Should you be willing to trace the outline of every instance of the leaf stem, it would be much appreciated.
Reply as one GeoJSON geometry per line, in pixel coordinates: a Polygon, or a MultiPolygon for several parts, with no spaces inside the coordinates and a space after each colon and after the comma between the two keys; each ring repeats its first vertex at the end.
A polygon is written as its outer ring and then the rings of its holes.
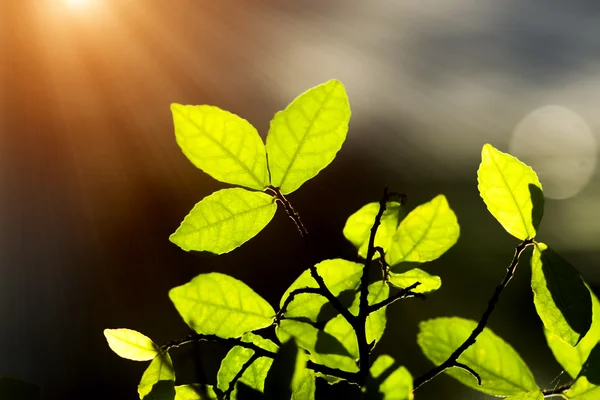
{"type": "Polygon", "coordinates": [[[573,382],[571,382],[571,383],[559,386],[553,389],[548,389],[542,390],[542,394],[546,397],[558,396],[560,395],[571,388],[573,384],[573,382]]]}
{"type": "Polygon", "coordinates": [[[416,282],[411,285],[407,287],[402,289],[394,295],[378,303],[369,306],[368,310],[368,314],[370,314],[399,300],[399,299],[411,297],[417,297],[422,299],[426,299],[426,296],[420,293],[415,293],[411,291],[421,284],[420,282],[416,282]]]}
{"type": "MultiPolygon", "coordinates": [[[[415,391],[425,383],[431,380],[447,369],[453,367],[460,367],[464,369],[464,365],[457,361],[464,351],[465,351],[476,342],[478,335],[482,333],[487,324],[489,318],[494,310],[497,303],[502,292],[512,278],[518,265],[519,259],[526,248],[534,243],[533,239],[526,239],[516,247],[512,261],[508,268],[504,279],[496,288],[492,298],[489,300],[487,308],[483,314],[478,324],[467,339],[452,353],[446,361],[414,380],[413,385],[415,391]]],[[[480,383],[479,375],[474,374],[474,375],[480,383]]]]}
{"type": "Polygon", "coordinates": [[[305,288],[300,288],[292,291],[285,300],[281,308],[277,313],[275,319],[276,324],[282,319],[284,314],[287,310],[287,308],[297,295],[304,294],[312,294],[323,295],[322,291],[318,288],[304,287],[305,288]]]}

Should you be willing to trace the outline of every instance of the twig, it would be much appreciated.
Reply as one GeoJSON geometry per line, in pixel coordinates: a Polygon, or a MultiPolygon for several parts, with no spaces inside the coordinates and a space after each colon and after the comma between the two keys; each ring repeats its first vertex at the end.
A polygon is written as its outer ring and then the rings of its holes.
{"type": "Polygon", "coordinates": [[[483,332],[488,320],[494,309],[499,299],[500,295],[513,276],[519,261],[520,256],[526,248],[533,243],[533,239],[527,239],[517,246],[514,256],[503,281],[497,286],[491,299],[489,300],[487,308],[483,314],[478,324],[471,334],[449,357],[446,361],[413,381],[414,392],[425,383],[434,378],[447,369],[452,367],[459,366],[458,359],[462,354],[466,350],[475,343],[478,335],[483,332]]]}
{"type": "MultiPolygon", "coordinates": [[[[311,260],[309,269],[312,277],[317,283],[322,294],[343,317],[352,325],[353,325],[356,318],[349,310],[342,305],[339,299],[335,296],[333,294],[326,285],[323,279],[319,274],[314,262],[311,260]]],[[[288,215],[294,222],[301,235],[309,248],[311,244],[308,236],[308,232],[301,220],[299,213],[295,210],[291,204],[278,188],[277,188],[271,186],[266,189],[275,197],[276,201],[279,201],[284,207],[288,215]]]]}
{"type": "Polygon", "coordinates": [[[375,253],[376,251],[379,255],[379,261],[382,272],[382,277],[384,282],[388,282],[389,280],[389,276],[390,266],[385,259],[385,253],[383,248],[378,246],[375,247],[375,253]]]}
{"type": "Polygon", "coordinates": [[[550,397],[553,396],[560,395],[571,388],[573,384],[573,382],[571,382],[571,383],[559,386],[553,389],[548,389],[542,390],[543,395],[546,397],[546,396],[550,397]]]}
{"type": "Polygon", "coordinates": [[[281,320],[289,305],[294,299],[297,295],[304,294],[315,294],[323,296],[322,292],[319,288],[303,287],[305,288],[300,288],[292,291],[285,300],[281,308],[277,313],[275,319],[276,323],[281,320]]]}
{"type": "Polygon", "coordinates": [[[230,382],[228,388],[223,394],[223,398],[226,400],[228,399],[235,388],[237,381],[241,378],[244,373],[257,359],[261,357],[258,353],[254,353],[243,365],[237,373],[230,382]]]}
{"type": "Polygon", "coordinates": [[[405,288],[404,288],[394,295],[378,303],[369,306],[368,313],[370,314],[397,301],[398,300],[404,298],[413,297],[417,297],[423,299],[427,297],[420,293],[415,293],[411,291],[421,284],[420,282],[416,282],[411,285],[405,288]]]}
{"type": "Polygon", "coordinates": [[[473,369],[467,365],[459,362],[456,362],[454,366],[462,369],[468,372],[474,376],[477,380],[479,386],[483,385],[482,384],[482,380],[479,374],[473,369]]]}

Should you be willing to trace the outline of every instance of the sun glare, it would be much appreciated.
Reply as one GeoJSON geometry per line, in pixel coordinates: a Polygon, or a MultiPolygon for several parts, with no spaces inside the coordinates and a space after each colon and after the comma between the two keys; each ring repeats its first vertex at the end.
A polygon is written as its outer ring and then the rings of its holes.
{"type": "Polygon", "coordinates": [[[68,6],[77,7],[82,7],[86,6],[90,4],[91,0],[64,0],[65,2],[68,6]]]}

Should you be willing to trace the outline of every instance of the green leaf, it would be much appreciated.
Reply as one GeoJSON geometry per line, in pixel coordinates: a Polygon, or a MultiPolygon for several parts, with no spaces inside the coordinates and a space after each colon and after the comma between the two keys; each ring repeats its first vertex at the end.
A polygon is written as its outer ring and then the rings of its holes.
{"type": "MultiPolygon", "coordinates": [[[[498,396],[507,396],[524,392],[539,390],[531,372],[525,363],[513,348],[489,329],[485,328],[482,333],[478,336],[475,344],[471,346],[459,357],[458,361],[474,369],[482,379],[482,385],[478,387],[477,380],[470,373],[455,367],[446,370],[447,373],[467,386],[485,393],[498,396]]],[[[469,336],[476,327],[477,322],[455,317],[450,318],[437,318],[420,323],[420,332],[418,336],[418,343],[427,358],[436,365],[443,363],[469,336]]]]}
{"type": "MultiPolygon", "coordinates": [[[[340,259],[334,259],[321,261],[316,266],[318,272],[333,295],[339,298],[344,293],[350,294],[348,305],[354,300],[356,289],[359,287],[362,274],[363,264],[356,263],[340,259]]],[[[285,314],[285,318],[291,318],[302,317],[314,321],[326,319],[327,316],[321,313],[324,307],[329,304],[325,297],[315,294],[298,294],[289,305],[285,314]]],[[[318,284],[312,277],[309,270],[305,270],[300,276],[286,291],[282,297],[280,303],[280,309],[291,292],[297,289],[304,288],[318,288],[318,284]]]]}
{"type": "Polygon", "coordinates": [[[333,336],[323,331],[318,329],[309,323],[285,319],[280,322],[276,329],[276,334],[279,340],[283,343],[293,338],[299,346],[309,352],[311,356],[311,360],[316,363],[350,372],[358,372],[358,367],[354,357],[350,355],[347,349],[333,336]]]}
{"type": "Polygon", "coordinates": [[[589,292],[579,274],[572,266],[544,244],[540,243],[535,246],[531,260],[532,272],[531,284],[534,295],[534,303],[538,314],[547,329],[571,346],[575,346],[588,331],[592,322],[592,302],[589,292]]]}
{"type": "Polygon", "coordinates": [[[409,213],[401,223],[392,238],[390,249],[386,255],[386,261],[391,265],[395,265],[401,262],[417,262],[422,263],[437,259],[456,243],[460,234],[460,229],[456,216],[450,207],[444,195],[439,195],[429,202],[419,206],[409,213]]]}
{"type": "Polygon", "coordinates": [[[266,143],[272,185],[279,188],[284,195],[296,190],[304,183],[315,176],[324,168],[332,162],[345,140],[350,116],[350,108],[347,96],[342,83],[336,80],[332,80],[306,91],[298,97],[283,111],[277,113],[271,121],[266,143]]]}
{"type": "Polygon", "coordinates": [[[418,268],[414,268],[408,271],[400,273],[395,273],[393,267],[390,272],[389,281],[392,284],[397,287],[405,288],[410,286],[416,282],[420,282],[420,285],[411,291],[418,293],[425,293],[437,290],[441,287],[441,278],[437,276],[431,275],[424,271],[418,268]]]}
{"type": "Polygon", "coordinates": [[[206,197],[194,206],[175,233],[170,236],[169,240],[184,250],[208,251],[217,254],[227,253],[241,245],[259,233],[272,220],[277,208],[274,198],[264,193],[248,191],[240,188],[233,188],[220,190],[206,197]]]}
{"type": "Polygon", "coordinates": [[[411,400],[414,398],[413,393],[413,380],[409,371],[404,367],[398,367],[394,359],[388,355],[380,355],[372,365],[370,369],[371,375],[368,380],[365,389],[365,400],[411,400]]]}
{"type": "Polygon", "coordinates": [[[140,399],[144,399],[152,390],[153,386],[160,381],[175,381],[175,374],[172,361],[170,355],[166,352],[161,352],[154,358],[142,376],[138,389],[140,399]]]}
{"type": "MultiPolygon", "coordinates": [[[[223,391],[227,390],[230,384],[233,379],[254,354],[254,350],[249,349],[241,346],[235,346],[230,350],[222,361],[217,376],[217,387],[223,391]]],[[[262,393],[264,389],[264,382],[273,360],[266,357],[262,357],[254,361],[238,381],[262,393]]],[[[248,343],[253,343],[262,348],[269,351],[274,352],[278,352],[278,346],[271,341],[251,333],[247,333],[242,337],[242,341],[248,343]]],[[[231,400],[237,399],[237,387],[232,391],[231,400]]]]}
{"type": "Polygon", "coordinates": [[[578,378],[574,384],[566,393],[568,399],[581,400],[597,400],[600,396],[600,386],[595,385],[591,384],[585,376],[581,376],[583,377],[578,378]]]}
{"type": "MultiPolygon", "coordinates": [[[[338,315],[326,323],[324,331],[337,339],[355,359],[359,357],[358,341],[354,329],[346,320],[342,315],[338,315]]],[[[386,316],[385,307],[381,309],[369,315],[366,321],[366,334],[368,343],[377,342],[382,338],[386,325],[386,316]]],[[[370,305],[383,301],[389,297],[389,286],[380,281],[369,284],[368,301],[370,305]]],[[[350,310],[354,315],[358,314],[360,299],[360,293],[357,293],[350,310]]]]}
{"type": "Polygon", "coordinates": [[[534,390],[536,391],[525,392],[521,393],[508,397],[505,398],[505,400],[543,400],[544,396],[542,392],[538,390],[534,390]]]}
{"type": "Polygon", "coordinates": [[[183,385],[175,386],[176,395],[174,400],[217,400],[218,397],[214,390],[212,386],[208,385],[196,384],[189,384],[187,385],[183,385]]]}
{"type": "Polygon", "coordinates": [[[223,338],[233,338],[242,336],[244,333],[270,326],[273,322],[275,312],[270,304],[244,283],[228,275],[217,273],[208,273],[199,275],[187,284],[170,289],[169,296],[177,310],[187,324],[199,334],[213,334],[223,338]]]}
{"type": "Polygon", "coordinates": [[[104,334],[111,349],[118,355],[124,358],[136,361],[148,361],[153,359],[158,354],[159,350],[158,346],[149,338],[142,334],[136,331],[128,329],[105,329],[104,334]]]}
{"type": "Polygon", "coordinates": [[[308,368],[304,368],[301,374],[297,374],[294,379],[292,383],[292,395],[291,400],[315,400],[316,384],[316,376],[314,372],[308,368]]]}
{"type": "Polygon", "coordinates": [[[151,391],[142,399],[147,400],[175,400],[176,393],[175,388],[174,381],[168,380],[160,380],[152,386],[151,391]]]}
{"type": "Polygon", "coordinates": [[[39,400],[41,397],[41,391],[39,387],[33,384],[9,377],[2,376],[0,379],[0,399],[15,400],[39,400]]]}
{"type": "MultiPolygon", "coordinates": [[[[371,230],[380,207],[378,202],[374,202],[366,205],[350,216],[346,222],[343,231],[345,238],[351,242],[358,250],[359,256],[366,259],[371,231],[371,230]]],[[[381,247],[386,253],[389,247],[392,237],[398,226],[400,218],[401,204],[397,202],[388,202],[381,219],[381,223],[377,230],[375,238],[375,247],[381,247]]],[[[378,258],[380,254],[376,253],[374,258],[378,258]]]]}
{"type": "Polygon", "coordinates": [[[478,188],[481,196],[491,214],[495,217],[508,233],[521,240],[530,239],[535,237],[543,215],[544,203],[542,187],[536,174],[531,168],[511,155],[499,151],[489,144],[485,144],[482,150],[482,160],[478,172],[478,188]]]}
{"type": "Polygon", "coordinates": [[[314,373],[306,368],[307,358],[306,353],[297,346],[294,340],[289,340],[283,344],[276,356],[265,380],[264,391],[264,400],[270,400],[293,399],[295,400],[308,399],[314,399],[315,384],[314,383],[314,373]]]}
{"type": "Polygon", "coordinates": [[[222,110],[217,107],[205,105],[195,106],[172,104],[171,109],[173,117],[177,142],[185,155],[196,166],[214,178],[222,182],[238,185],[260,190],[264,189],[269,183],[265,146],[256,129],[247,121],[227,111],[222,110]]]}

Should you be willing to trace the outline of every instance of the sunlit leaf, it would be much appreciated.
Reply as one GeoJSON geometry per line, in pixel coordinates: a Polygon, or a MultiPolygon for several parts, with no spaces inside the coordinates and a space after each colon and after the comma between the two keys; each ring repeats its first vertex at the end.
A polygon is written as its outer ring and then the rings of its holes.
{"type": "Polygon", "coordinates": [[[510,396],[505,398],[505,400],[541,400],[545,399],[543,393],[539,390],[535,390],[535,391],[526,392],[510,396]]]}
{"type": "Polygon", "coordinates": [[[247,332],[266,327],[272,324],[275,313],[270,304],[244,283],[228,275],[217,273],[200,274],[187,284],[170,289],[169,296],[179,313],[187,324],[199,334],[212,334],[225,338],[239,337],[247,332]]]}
{"type": "Polygon", "coordinates": [[[152,390],[153,386],[160,381],[175,381],[175,374],[172,361],[170,355],[166,352],[161,352],[154,358],[142,376],[138,389],[140,399],[144,399],[152,390]]]}
{"type": "Polygon", "coordinates": [[[170,236],[169,240],[185,250],[207,251],[218,254],[226,253],[238,247],[259,233],[272,220],[277,208],[273,197],[261,192],[253,192],[239,188],[220,190],[206,197],[194,206],[175,233],[170,236]]]}
{"type": "Polygon", "coordinates": [[[39,387],[33,384],[22,381],[18,379],[2,376],[0,379],[0,399],[15,400],[39,400],[41,397],[41,391],[39,387]]]}
{"type": "MultiPolygon", "coordinates": [[[[349,306],[354,299],[356,290],[360,284],[360,280],[362,275],[363,264],[356,263],[340,259],[333,259],[331,260],[325,260],[316,265],[317,271],[322,278],[329,289],[335,296],[339,296],[344,292],[349,294],[349,300],[347,306],[349,306]]],[[[321,320],[325,317],[318,318],[323,308],[328,302],[323,296],[316,294],[298,294],[289,305],[285,314],[286,318],[302,317],[307,318],[313,321],[321,320]]],[[[286,291],[282,297],[280,303],[281,308],[289,295],[294,290],[307,287],[312,288],[318,288],[318,284],[312,277],[309,270],[305,270],[286,291]]]]}
{"type": "Polygon", "coordinates": [[[592,304],[589,292],[576,269],[543,243],[539,243],[535,246],[531,260],[532,272],[531,284],[534,295],[534,303],[538,314],[547,329],[571,346],[575,346],[588,331],[592,321],[592,304]]]}
{"type": "MultiPolygon", "coordinates": [[[[234,346],[222,361],[217,376],[217,387],[223,391],[227,390],[231,382],[236,375],[254,354],[254,350],[249,349],[241,346],[234,346]]],[[[254,361],[238,381],[260,392],[264,391],[264,382],[268,372],[273,362],[272,358],[262,357],[254,361]]],[[[278,352],[278,346],[271,341],[251,333],[247,333],[242,338],[242,342],[253,343],[266,350],[273,352],[278,352]]],[[[237,396],[237,388],[232,392],[231,399],[234,400],[237,396]]]]}
{"type": "Polygon", "coordinates": [[[365,400],[412,400],[414,397],[412,392],[413,388],[413,380],[409,371],[404,367],[398,366],[393,358],[388,355],[380,355],[372,365],[370,370],[371,375],[365,388],[365,400]]]}
{"type": "Polygon", "coordinates": [[[549,346],[553,353],[556,359],[570,376],[574,379],[577,377],[584,363],[587,359],[591,351],[600,340],[600,303],[595,295],[590,291],[592,302],[592,310],[593,314],[591,327],[587,333],[574,348],[562,340],[548,329],[544,328],[544,332],[549,346]]]}
{"type": "Polygon", "coordinates": [[[591,384],[585,376],[581,376],[583,377],[578,378],[574,384],[566,393],[568,399],[579,400],[596,400],[600,398],[600,386],[591,384]]]}
{"type": "Polygon", "coordinates": [[[390,272],[389,281],[393,285],[400,288],[405,288],[410,286],[416,282],[420,282],[420,285],[411,290],[416,293],[425,293],[437,290],[441,287],[441,278],[437,276],[428,274],[428,273],[418,268],[414,268],[405,272],[399,273],[395,273],[393,267],[390,272]]]}
{"type": "MultiPolygon", "coordinates": [[[[359,354],[357,337],[353,328],[345,319],[342,315],[338,315],[326,323],[324,331],[335,337],[348,351],[354,358],[358,358],[359,354]]],[[[369,315],[366,322],[366,334],[368,343],[377,342],[382,338],[386,325],[386,316],[385,307],[381,309],[369,315]]],[[[380,281],[372,283],[369,287],[368,301],[371,305],[381,302],[389,297],[389,286],[380,281]]],[[[360,298],[360,293],[358,292],[350,309],[353,314],[357,315],[359,310],[360,298]]]]}
{"type": "MultiPolygon", "coordinates": [[[[469,366],[478,373],[482,380],[482,385],[478,387],[477,380],[470,373],[455,367],[446,370],[447,373],[464,384],[474,389],[497,396],[507,396],[524,392],[539,390],[529,368],[513,348],[489,329],[485,328],[483,332],[478,336],[475,344],[471,346],[459,357],[458,361],[469,366]]],[[[437,318],[420,323],[420,332],[418,336],[418,343],[427,358],[436,365],[443,363],[468,337],[476,327],[477,322],[460,318],[454,317],[452,318],[437,318]]]]}
{"type": "Polygon", "coordinates": [[[350,107],[344,87],[339,81],[332,80],[306,91],[298,97],[283,111],[277,113],[271,121],[266,143],[272,185],[279,188],[284,195],[296,190],[305,182],[315,176],[324,168],[332,162],[345,140],[350,116],[350,107]]]}
{"type": "Polygon", "coordinates": [[[200,106],[195,106],[172,104],[171,109],[173,117],[177,142],[188,159],[199,168],[219,181],[261,190],[269,185],[265,147],[263,142],[255,128],[247,121],[236,115],[213,106],[204,105],[200,106]]]}
{"type": "Polygon", "coordinates": [[[304,367],[301,374],[297,374],[294,379],[292,383],[292,395],[291,400],[315,400],[316,384],[316,377],[314,371],[304,367]]]}
{"type": "Polygon", "coordinates": [[[298,346],[309,352],[311,356],[311,360],[319,364],[351,372],[358,372],[358,367],[354,357],[350,355],[347,349],[333,336],[319,329],[308,323],[285,319],[280,322],[276,329],[276,333],[278,338],[282,343],[294,338],[298,346]]]}
{"type": "MultiPolygon", "coordinates": [[[[366,205],[350,216],[346,222],[343,231],[344,236],[358,249],[359,255],[363,258],[367,257],[368,246],[372,227],[380,207],[378,202],[373,202],[366,205]]],[[[399,202],[388,202],[381,219],[381,223],[378,228],[375,238],[375,247],[381,247],[385,253],[388,249],[393,235],[395,233],[399,223],[401,206],[399,202]]],[[[379,253],[375,253],[374,259],[379,257],[379,253]]]]}
{"type": "Polygon", "coordinates": [[[487,143],[482,150],[482,160],[478,172],[478,188],[481,196],[491,214],[495,217],[508,233],[522,240],[535,237],[543,215],[544,201],[542,187],[536,174],[531,168],[514,157],[508,154],[499,151],[487,143]]]}
{"type": "Polygon", "coordinates": [[[315,393],[314,373],[305,367],[308,360],[306,353],[297,346],[294,340],[289,340],[283,344],[276,356],[265,380],[264,391],[264,400],[271,400],[290,399],[295,400],[313,400],[315,393]]]}
{"type": "Polygon", "coordinates": [[[128,329],[105,329],[104,334],[111,349],[118,355],[124,358],[136,361],[148,361],[153,359],[158,354],[159,350],[158,346],[149,338],[142,334],[136,331],[128,329]]]}
{"type": "Polygon", "coordinates": [[[409,213],[401,223],[392,238],[390,248],[386,256],[386,261],[391,265],[395,265],[401,262],[427,262],[437,259],[456,243],[460,234],[460,229],[456,216],[450,207],[445,196],[439,195],[430,201],[419,206],[409,213]]]}
{"type": "Polygon", "coordinates": [[[217,400],[218,397],[214,390],[212,386],[208,385],[196,384],[189,384],[187,385],[183,385],[175,386],[176,395],[174,400],[217,400]]]}

